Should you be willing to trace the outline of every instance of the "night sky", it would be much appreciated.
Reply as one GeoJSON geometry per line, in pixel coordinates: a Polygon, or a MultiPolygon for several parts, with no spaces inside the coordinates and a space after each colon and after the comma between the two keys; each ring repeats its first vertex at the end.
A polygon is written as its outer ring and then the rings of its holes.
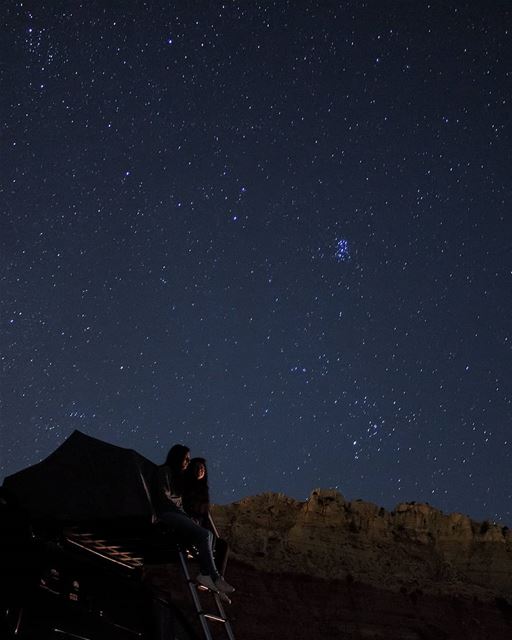
{"type": "Polygon", "coordinates": [[[2,370],[0,478],[43,459],[77,429],[162,462],[170,445],[180,441],[208,459],[213,500],[224,503],[268,490],[303,499],[316,487],[336,487],[348,499],[362,498],[390,508],[402,501],[425,501],[443,510],[512,524],[512,304],[511,135],[512,89],[511,5],[507,2],[404,1],[276,2],[8,0],[2,3],[1,65],[0,280],[2,370]]]}

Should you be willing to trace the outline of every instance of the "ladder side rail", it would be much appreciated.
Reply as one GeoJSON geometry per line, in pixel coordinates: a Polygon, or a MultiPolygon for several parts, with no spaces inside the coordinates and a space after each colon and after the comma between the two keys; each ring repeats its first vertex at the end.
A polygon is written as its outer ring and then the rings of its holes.
{"type": "Polygon", "coordinates": [[[202,610],[201,602],[200,602],[195,585],[191,579],[186,560],[184,555],[184,551],[180,549],[179,552],[179,557],[182,568],[187,584],[190,593],[205,636],[206,640],[214,640],[206,619],[202,610]]]}
{"type": "Polygon", "coordinates": [[[212,532],[216,538],[220,538],[220,535],[218,530],[216,526],[210,511],[208,509],[208,519],[212,532]]]}
{"type": "Polygon", "coordinates": [[[228,636],[229,640],[236,640],[229,620],[225,612],[225,610],[220,597],[218,593],[213,593],[214,597],[217,607],[219,613],[222,619],[225,621],[224,624],[227,636],[228,636]]]}

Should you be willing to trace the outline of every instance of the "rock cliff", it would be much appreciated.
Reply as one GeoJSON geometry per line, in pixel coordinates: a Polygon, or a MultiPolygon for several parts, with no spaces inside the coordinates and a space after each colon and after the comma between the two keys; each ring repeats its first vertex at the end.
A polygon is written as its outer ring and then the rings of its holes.
{"type": "MultiPolygon", "coordinates": [[[[391,512],[372,504],[359,501],[347,501],[336,491],[315,489],[307,501],[300,502],[280,494],[270,493],[244,499],[231,505],[215,506],[212,510],[219,531],[230,543],[231,552],[226,576],[237,588],[228,611],[239,640],[260,640],[267,638],[290,640],[509,640],[512,636],[512,537],[509,529],[488,523],[478,523],[461,514],[446,515],[427,504],[400,504],[391,512]]],[[[160,575],[162,586],[192,621],[193,615],[188,599],[177,587],[180,580],[166,569],[160,575]]]]}
{"type": "Polygon", "coordinates": [[[213,507],[213,515],[218,527],[229,541],[235,558],[265,572],[305,574],[324,579],[353,580],[387,590],[416,589],[433,594],[456,594],[486,599],[498,597],[512,600],[512,532],[507,528],[486,522],[479,523],[460,513],[446,514],[426,504],[408,503],[400,504],[390,512],[371,503],[360,501],[346,501],[341,494],[333,490],[314,490],[307,501],[300,502],[281,494],[269,493],[247,498],[230,505],[213,507]]]}

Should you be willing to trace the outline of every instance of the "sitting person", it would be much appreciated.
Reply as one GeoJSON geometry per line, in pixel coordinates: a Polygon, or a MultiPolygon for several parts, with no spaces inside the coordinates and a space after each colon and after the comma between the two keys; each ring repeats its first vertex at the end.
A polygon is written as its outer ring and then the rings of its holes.
{"type": "Polygon", "coordinates": [[[211,531],[197,524],[183,509],[183,499],[184,473],[190,461],[189,447],[177,444],[172,447],[167,456],[165,464],[158,467],[157,479],[153,497],[158,520],[166,525],[185,541],[197,547],[200,572],[196,579],[198,583],[211,590],[223,593],[232,593],[235,589],[225,581],[217,569],[213,555],[213,535],[211,531]]]}
{"type": "Polygon", "coordinates": [[[197,457],[190,460],[189,464],[183,475],[183,507],[187,514],[199,524],[205,528],[210,528],[209,515],[210,500],[209,497],[208,476],[205,459],[197,457]]]}
{"type": "Polygon", "coordinates": [[[210,515],[210,502],[208,480],[208,473],[205,459],[199,457],[191,459],[183,475],[183,507],[186,513],[199,525],[211,531],[214,535],[214,554],[216,563],[222,575],[226,574],[225,573],[229,548],[227,542],[223,539],[219,537],[210,515]]]}

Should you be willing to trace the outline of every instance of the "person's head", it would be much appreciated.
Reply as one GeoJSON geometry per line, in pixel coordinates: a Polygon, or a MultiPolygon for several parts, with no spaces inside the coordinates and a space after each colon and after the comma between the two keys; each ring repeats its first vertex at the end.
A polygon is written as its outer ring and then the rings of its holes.
{"type": "Polygon", "coordinates": [[[197,457],[190,460],[190,463],[187,472],[191,475],[193,479],[201,481],[207,482],[207,474],[206,459],[199,457],[197,457]]]}
{"type": "Polygon", "coordinates": [[[174,444],[168,452],[165,464],[169,467],[173,473],[180,473],[186,469],[190,461],[190,450],[187,446],[180,444],[174,444]]]}

